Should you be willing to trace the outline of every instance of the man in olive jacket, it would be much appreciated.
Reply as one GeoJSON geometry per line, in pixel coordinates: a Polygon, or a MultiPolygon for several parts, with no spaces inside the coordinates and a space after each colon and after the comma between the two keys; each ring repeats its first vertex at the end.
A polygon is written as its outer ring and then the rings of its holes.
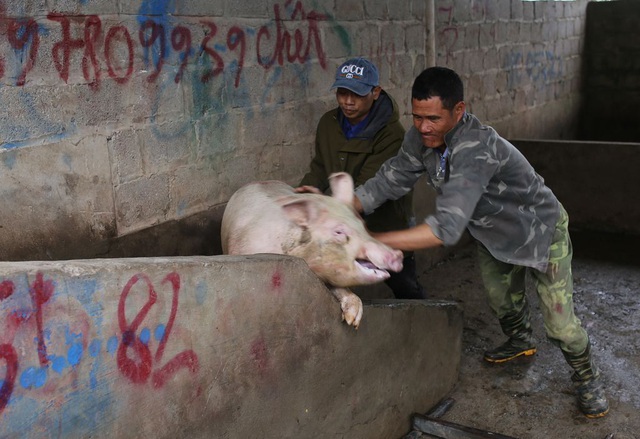
{"type": "MultiPolygon", "coordinates": [[[[346,60],[338,69],[332,89],[336,89],[338,107],[329,111],[322,116],[316,129],[315,154],[310,164],[310,170],[300,182],[301,189],[310,186],[325,192],[329,189],[328,176],[335,172],[347,172],[352,176],[356,187],[361,185],[374,176],[382,164],[388,159],[396,155],[402,143],[405,131],[399,120],[398,108],[393,98],[380,87],[378,70],[374,64],[362,57],[346,60]]],[[[369,215],[364,216],[365,223],[371,232],[383,232],[408,228],[414,225],[411,192],[399,199],[386,202],[369,215]]],[[[412,252],[405,252],[404,267],[400,273],[392,273],[386,283],[398,299],[425,299],[424,290],[417,280],[414,256],[412,252]]]]}

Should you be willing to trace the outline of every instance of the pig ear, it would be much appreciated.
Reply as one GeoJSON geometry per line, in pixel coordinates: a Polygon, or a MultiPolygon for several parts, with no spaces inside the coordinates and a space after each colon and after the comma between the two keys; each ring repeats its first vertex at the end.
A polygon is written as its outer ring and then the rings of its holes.
{"type": "Polygon", "coordinates": [[[318,215],[318,210],[316,205],[311,200],[305,199],[298,199],[291,197],[285,197],[279,201],[287,218],[302,227],[306,227],[315,221],[318,215]]]}
{"type": "Polygon", "coordinates": [[[354,190],[354,185],[352,177],[347,173],[342,172],[329,175],[329,181],[333,197],[350,206],[353,204],[354,190]]]}

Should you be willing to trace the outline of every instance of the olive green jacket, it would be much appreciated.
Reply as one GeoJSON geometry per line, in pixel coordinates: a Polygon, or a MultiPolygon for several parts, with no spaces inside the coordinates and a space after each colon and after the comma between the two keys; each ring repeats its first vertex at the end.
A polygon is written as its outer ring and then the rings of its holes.
{"type": "MultiPolygon", "coordinates": [[[[396,155],[402,144],[405,131],[399,120],[399,114],[397,105],[391,96],[383,90],[370,111],[370,123],[354,138],[347,140],[341,128],[341,121],[344,117],[339,107],[329,111],[322,116],[317,126],[315,146],[315,154],[310,164],[310,170],[301,180],[300,185],[309,185],[317,187],[324,192],[329,189],[328,176],[335,172],[347,172],[353,177],[355,186],[358,187],[374,176],[383,163],[388,159],[396,155]]],[[[364,217],[367,227],[374,232],[404,229],[413,225],[412,192],[397,200],[385,202],[372,213],[364,217]]]]}

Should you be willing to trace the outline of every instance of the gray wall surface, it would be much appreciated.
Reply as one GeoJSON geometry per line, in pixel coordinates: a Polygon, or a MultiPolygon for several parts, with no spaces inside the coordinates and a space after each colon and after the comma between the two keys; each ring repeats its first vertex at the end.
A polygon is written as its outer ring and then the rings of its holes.
{"type": "Polygon", "coordinates": [[[518,0],[436,1],[434,7],[436,31],[437,64],[450,67],[460,73],[466,87],[465,99],[471,112],[495,128],[505,137],[553,139],[575,139],[581,102],[580,90],[581,72],[585,35],[585,13],[588,1],[522,1],[518,0]]]}
{"type": "MultiPolygon", "coordinates": [[[[330,87],[336,66],[349,56],[366,55],[379,65],[383,85],[404,109],[403,122],[409,127],[409,88],[416,74],[433,63],[456,68],[466,82],[469,109],[509,137],[570,138],[575,134],[586,2],[523,2],[519,0],[437,1],[416,0],[391,3],[384,1],[244,1],[58,0],[0,1],[0,223],[0,259],[60,259],[137,253],[189,252],[175,242],[199,235],[215,241],[215,233],[209,233],[230,195],[245,182],[276,178],[296,185],[311,159],[315,126],[321,114],[336,103],[330,87]],[[140,244],[135,251],[120,242],[127,237],[140,244]],[[153,226],[164,226],[167,234],[145,233],[153,226]]],[[[196,245],[198,253],[216,252],[216,242],[196,245]]]]}

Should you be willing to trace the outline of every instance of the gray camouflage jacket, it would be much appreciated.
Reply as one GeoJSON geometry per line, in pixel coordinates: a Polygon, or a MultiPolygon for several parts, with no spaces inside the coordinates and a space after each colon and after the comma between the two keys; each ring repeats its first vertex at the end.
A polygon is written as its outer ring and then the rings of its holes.
{"type": "Polygon", "coordinates": [[[510,264],[528,266],[546,272],[550,247],[561,207],[556,197],[525,158],[511,143],[499,136],[493,128],[484,125],[473,115],[465,113],[460,121],[444,138],[449,151],[448,178],[437,172],[441,156],[438,150],[424,147],[419,132],[413,127],[407,131],[401,148],[396,156],[386,161],[375,176],[356,189],[356,194],[360,200],[366,215],[387,199],[396,199],[411,190],[419,178],[426,173],[427,180],[438,192],[435,212],[424,220],[446,247],[458,243],[466,227],[474,238],[481,242],[496,259],[510,264]]]}

